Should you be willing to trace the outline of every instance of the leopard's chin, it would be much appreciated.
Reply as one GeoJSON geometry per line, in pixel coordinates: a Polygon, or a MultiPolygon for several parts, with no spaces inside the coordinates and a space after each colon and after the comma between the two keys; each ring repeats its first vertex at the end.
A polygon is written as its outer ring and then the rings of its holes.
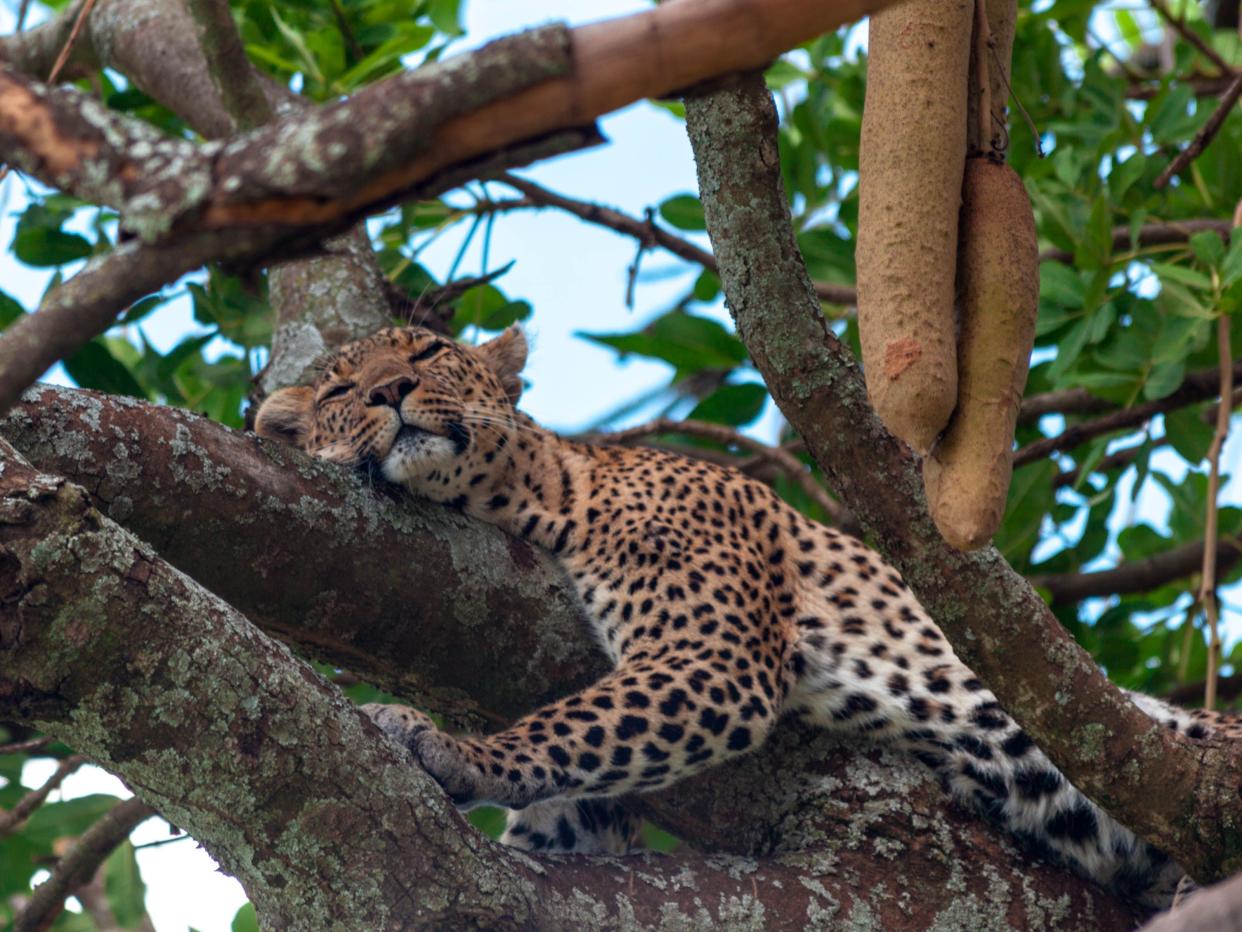
{"type": "Polygon", "coordinates": [[[397,484],[410,485],[427,475],[429,471],[446,464],[455,457],[455,443],[447,437],[410,425],[406,425],[401,428],[388,451],[380,461],[380,472],[387,481],[397,484]]]}

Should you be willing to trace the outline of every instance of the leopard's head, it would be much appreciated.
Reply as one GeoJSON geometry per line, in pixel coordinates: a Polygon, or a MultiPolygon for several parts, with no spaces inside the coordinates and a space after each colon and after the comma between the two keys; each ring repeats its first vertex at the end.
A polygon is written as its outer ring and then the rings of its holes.
{"type": "Polygon", "coordinates": [[[528,349],[522,330],[515,326],[488,342],[472,348],[420,327],[386,329],[344,347],[310,386],[283,389],[266,398],[258,412],[254,427],[259,436],[288,442],[313,455],[344,464],[366,467],[388,480],[435,500],[450,501],[465,493],[472,479],[500,467],[499,453],[519,430],[515,406],[522,389],[520,375],[528,349]]]}

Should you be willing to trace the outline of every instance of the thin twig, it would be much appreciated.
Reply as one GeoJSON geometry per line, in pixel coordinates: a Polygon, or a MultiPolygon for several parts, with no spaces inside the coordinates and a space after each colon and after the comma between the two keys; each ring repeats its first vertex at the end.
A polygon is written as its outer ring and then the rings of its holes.
{"type": "MultiPolygon", "coordinates": [[[[1195,373],[1187,377],[1179,388],[1165,398],[1112,412],[1095,419],[1070,425],[1058,435],[1032,442],[1019,449],[1014,456],[1015,468],[1043,458],[1055,452],[1069,450],[1090,439],[1141,424],[1154,416],[1199,402],[1220,393],[1220,373],[1216,369],[1209,372],[1195,373]]],[[[1233,379],[1242,381],[1242,360],[1233,364],[1230,371],[1233,379]]]]}
{"type": "MultiPolygon", "coordinates": [[[[1029,577],[1031,584],[1048,590],[1054,605],[1076,602],[1091,598],[1150,591],[1194,573],[1202,567],[1204,554],[1207,549],[1202,541],[1195,541],[1143,558],[1119,564],[1113,568],[1088,572],[1038,575],[1029,577]]],[[[1214,567],[1220,572],[1228,572],[1242,560],[1242,540],[1227,535],[1217,543],[1214,567]]]]}
{"type": "Polygon", "coordinates": [[[68,38],[59,55],[55,61],[47,79],[48,84],[53,84],[68,60],[87,17],[95,4],[97,0],[86,0],[79,11],[68,38]]]}
{"type": "Polygon", "coordinates": [[[1198,599],[1203,604],[1209,630],[1209,642],[1204,707],[1211,710],[1215,706],[1218,668],[1220,656],[1219,621],[1219,605],[1216,589],[1216,554],[1218,518],[1217,500],[1220,476],[1220,454],[1228,434],[1231,413],[1223,400],[1232,396],[1232,362],[1229,326],[1231,317],[1222,313],[1218,320],[1218,348],[1220,360],[1222,403],[1219,408],[1213,439],[1208,455],[1210,463],[1206,508],[1204,557],[1198,599]]]}
{"type": "MultiPolygon", "coordinates": [[[[1226,400],[1232,398],[1233,376],[1230,331],[1231,317],[1223,313],[1219,316],[1217,331],[1221,402],[1219,406],[1213,438],[1208,454],[1209,472],[1206,507],[1204,556],[1198,600],[1203,604],[1208,626],[1209,637],[1204,706],[1208,710],[1215,708],[1221,648],[1219,633],[1219,602],[1216,589],[1216,543],[1218,520],[1217,500],[1220,480],[1220,456],[1229,432],[1231,412],[1226,400]]],[[[1242,218],[1242,199],[1235,210],[1235,223],[1242,218]]],[[[1242,74],[1234,83],[1242,88],[1242,74]]]]}
{"type": "Polygon", "coordinates": [[[30,816],[65,779],[83,765],[87,760],[78,754],[64,759],[53,773],[43,785],[25,795],[8,811],[0,812],[0,838],[4,837],[20,827],[30,816]]]}
{"type": "MultiPolygon", "coordinates": [[[[610,207],[565,196],[522,178],[506,173],[499,176],[499,180],[525,195],[526,201],[499,202],[507,207],[527,207],[532,201],[535,206],[553,207],[570,213],[590,223],[602,226],[635,238],[642,242],[651,242],[688,261],[716,271],[716,261],[712,253],[658,226],[651,220],[646,222],[610,207]]],[[[857,297],[855,289],[845,286],[817,282],[813,284],[819,298],[829,303],[845,305],[856,304],[857,297]]]]}
{"type": "MultiPolygon", "coordinates": [[[[1197,218],[1149,223],[1139,229],[1136,242],[1128,226],[1117,226],[1112,229],[1112,253],[1118,253],[1128,249],[1185,242],[1195,233],[1203,231],[1215,231],[1228,243],[1232,223],[1227,219],[1197,218]]],[[[1074,259],[1073,253],[1053,247],[1042,250],[1039,257],[1041,262],[1052,261],[1070,264],[1074,259]]]]}
{"type": "Polygon", "coordinates": [[[1170,163],[1153,182],[1153,187],[1159,190],[1167,186],[1173,176],[1185,169],[1210,143],[1219,130],[1234,105],[1242,94],[1242,73],[1238,73],[1222,96],[1216,109],[1187,147],[1176,155],[1170,163]]]}
{"type": "MultiPolygon", "coordinates": [[[[1193,75],[1172,78],[1172,83],[1189,87],[1197,97],[1217,97],[1228,87],[1233,74],[1211,76],[1193,75]]],[[[1163,82],[1150,81],[1139,84],[1130,84],[1124,93],[1128,99],[1143,100],[1150,100],[1157,96],[1166,86],[1163,82]]]]}
{"type": "Polygon", "coordinates": [[[1174,16],[1163,0],[1151,0],[1151,6],[1180,36],[1219,69],[1222,74],[1229,75],[1234,74],[1234,68],[1180,18],[1174,16]]]}
{"type": "Polygon", "coordinates": [[[146,850],[154,848],[163,847],[172,844],[191,840],[191,836],[182,832],[167,838],[159,839],[134,846],[136,851],[146,850]]]}
{"type": "Polygon", "coordinates": [[[26,904],[14,919],[12,929],[16,932],[31,932],[48,928],[64,907],[65,900],[84,884],[89,883],[101,864],[129,835],[138,824],[155,814],[154,810],[134,797],[119,803],[90,827],[60,861],[50,878],[34,890],[26,904]]]}
{"type": "Polygon", "coordinates": [[[591,439],[599,442],[623,445],[661,434],[682,434],[739,448],[770,461],[779,467],[783,473],[798,483],[803,492],[817,504],[833,524],[839,526],[853,524],[853,518],[842,505],[830,497],[816,481],[806,464],[781,447],[774,447],[746,436],[726,426],[702,421],[679,421],[661,418],[640,426],[599,435],[591,439]]]}
{"type": "Polygon", "coordinates": [[[330,0],[330,5],[339,30],[352,58],[349,64],[353,65],[365,58],[365,53],[358,41],[348,21],[347,15],[339,0],[330,0]]]}
{"type": "Polygon", "coordinates": [[[46,736],[38,738],[16,742],[4,745],[0,745],[0,755],[21,754],[39,750],[51,744],[55,739],[51,737],[46,736]]]}

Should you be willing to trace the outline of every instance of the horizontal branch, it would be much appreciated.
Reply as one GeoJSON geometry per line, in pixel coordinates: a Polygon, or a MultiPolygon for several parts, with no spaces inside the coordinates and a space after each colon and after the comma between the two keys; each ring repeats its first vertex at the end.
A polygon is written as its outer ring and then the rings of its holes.
{"type": "MultiPolygon", "coordinates": [[[[1212,398],[1220,393],[1221,373],[1217,368],[1190,374],[1186,377],[1179,388],[1164,398],[1115,411],[1098,418],[1069,425],[1060,434],[1029,443],[1016,451],[1014,457],[1014,468],[1043,459],[1055,452],[1069,450],[1088,440],[1114,432],[1135,427],[1155,416],[1212,398]]],[[[1242,380],[1242,359],[1234,363],[1232,372],[1234,380],[1242,380]]]]}
{"type": "Polygon", "coordinates": [[[577,600],[558,567],[539,550],[449,509],[367,489],[350,471],[229,429],[184,411],[86,391],[39,386],[0,422],[0,433],[43,470],[67,476],[90,491],[99,508],[152,544],[158,552],[267,630],[396,694],[428,700],[438,709],[499,724],[597,676],[607,665],[581,626],[577,600]]]}
{"type": "MultiPolygon", "coordinates": [[[[1205,681],[1197,681],[1178,685],[1163,694],[1164,698],[1177,705],[1190,706],[1201,704],[1204,699],[1205,681]]],[[[1232,675],[1219,677],[1217,684],[1217,698],[1223,702],[1229,702],[1242,695],[1242,673],[1236,673],[1232,675]]]]}
{"type": "MultiPolygon", "coordinates": [[[[1232,227],[1228,219],[1191,219],[1151,223],[1141,226],[1136,243],[1129,226],[1114,226],[1112,233],[1112,253],[1149,246],[1184,243],[1197,232],[1216,232],[1228,243],[1232,227]]],[[[1053,247],[1040,251],[1040,261],[1074,262],[1073,252],[1053,247]]]]}
{"type": "MultiPolygon", "coordinates": [[[[1031,585],[1048,590],[1053,606],[1084,600],[1089,598],[1149,591],[1199,572],[1203,563],[1204,543],[1200,541],[1183,545],[1146,558],[1123,563],[1111,569],[1080,573],[1053,574],[1028,577],[1031,585]]],[[[1242,559],[1242,543],[1229,536],[1220,540],[1216,563],[1217,573],[1226,573],[1242,559]]]]}

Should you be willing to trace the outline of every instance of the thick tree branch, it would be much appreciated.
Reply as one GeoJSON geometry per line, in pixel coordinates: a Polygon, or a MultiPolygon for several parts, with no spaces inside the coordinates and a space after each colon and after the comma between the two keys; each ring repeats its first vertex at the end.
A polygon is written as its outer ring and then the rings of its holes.
{"type": "MultiPolygon", "coordinates": [[[[1204,557],[1204,544],[1200,540],[1146,558],[1125,563],[1111,569],[1084,573],[1043,575],[1030,577],[1031,585],[1048,590],[1053,606],[1090,598],[1149,591],[1200,571],[1204,557]]],[[[1221,538],[1215,564],[1218,573],[1225,574],[1242,559],[1242,545],[1235,538],[1221,538]]]]}
{"type": "MultiPolygon", "coordinates": [[[[1202,702],[1206,685],[1204,681],[1197,681],[1179,685],[1167,691],[1164,696],[1167,700],[1179,705],[1190,706],[1202,702]]],[[[1218,698],[1223,702],[1230,702],[1242,694],[1242,674],[1218,677],[1218,698]]]]}
{"type": "Polygon", "coordinates": [[[450,510],[413,500],[385,488],[373,493],[346,470],[228,429],[183,411],[99,394],[44,386],[31,391],[0,425],[0,432],[43,469],[67,476],[90,491],[101,510],[127,525],[168,559],[270,632],[395,693],[427,701],[438,709],[498,724],[598,676],[607,665],[581,627],[578,604],[559,569],[536,548],[450,510]]]}
{"type": "MultiPolygon", "coordinates": [[[[76,0],[48,22],[38,27],[11,35],[0,35],[0,62],[10,63],[23,72],[41,80],[46,79],[62,50],[67,47],[69,38],[84,0],[76,0]]],[[[75,57],[69,60],[76,65],[89,66],[96,64],[92,49],[76,43],[73,50],[75,57]]]]}
{"type": "Polygon", "coordinates": [[[775,111],[761,77],[751,76],[720,92],[687,100],[688,127],[699,171],[701,193],[724,288],[739,331],[781,409],[825,471],[831,485],[935,617],[957,651],[1079,788],[1204,880],[1222,876],[1242,866],[1242,834],[1234,828],[1242,750],[1218,743],[1191,743],[1160,728],[1125,699],[1050,614],[1046,605],[992,548],[965,555],[946,546],[928,517],[917,464],[910,452],[883,429],[866,400],[866,392],[852,354],[826,330],[793,238],[775,150],[775,111]]]}
{"type": "Polygon", "coordinates": [[[48,880],[36,887],[25,906],[14,918],[13,932],[35,932],[48,928],[64,908],[65,900],[92,879],[103,862],[128,836],[138,825],[156,813],[138,798],[134,797],[119,803],[89,828],[58,863],[48,880]]]}

